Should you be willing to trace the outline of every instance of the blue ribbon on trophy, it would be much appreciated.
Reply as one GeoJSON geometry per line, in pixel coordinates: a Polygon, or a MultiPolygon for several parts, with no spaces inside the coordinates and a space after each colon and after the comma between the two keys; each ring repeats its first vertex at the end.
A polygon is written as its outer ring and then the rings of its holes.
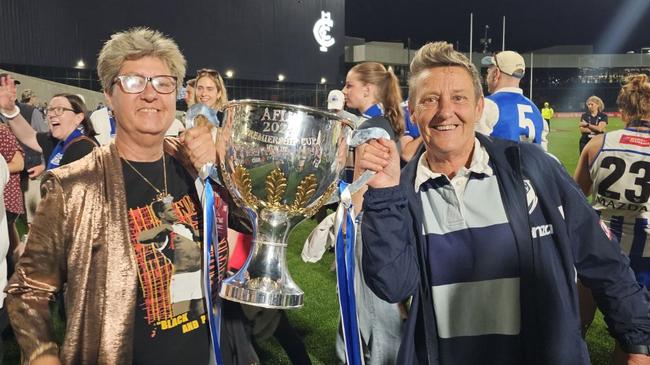
{"type": "Polygon", "coordinates": [[[350,191],[347,183],[341,181],[339,185],[340,203],[336,213],[335,226],[337,237],[335,249],[339,303],[342,321],[343,334],[346,350],[346,363],[350,365],[363,365],[363,355],[357,315],[354,283],[355,269],[355,244],[357,227],[355,222],[354,209],[352,204],[350,191]],[[343,222],[345,222],[346,233],[343,232],[343,222]]]}
{"type": "MultiPolygon", "coordinates": [[[[211,178],[220,184],[216,170],[212,164],[206,164],[201,169],[195,183],[197,191],[202,198],[203,224],[203,263],[202,267],[203,277],[203,289],[211,338],[212,354],[217,365],[223,365],[219,342],[220,338],[221,308],[219,297],[213,302],[213,291],[210,266],[213,251],[215,255],[215,275],[218,279],[221,270],[218,256],[218,249],[215,244],[219,242],[218,230],[216,225],[217,215],[215,193],[210,182],[211,178]]],[[[217,127],[219,123],[216,112],[203,104],[195,104],[188,111],[186,118],[186,124],[188,128],[208,122],[217,127]],[[203,121],[199,122],[199,116],[204,117],[203,121]]],[[[217,286],[216,292],[220,291],[217,286]]]]}
{"type": "MultiPolygon", "coordinates": [[[[337,281],[344,340],[346,348],[346,363],[352,365],[364,365],[364,358],[358,322],[355,289],[355,250],[357,226],[351,195],[356,192],[373,177],[374,172],[366,171],[356,180],[350,184],[339,182],[339,197],[340,201],[335,220],[335,232],[337,232],[337,239],[335,248],[337,268],[337,281]],[[345,235],[343,231],[343,222],[345,222],[345,235]]],[[[355,131],[348,140],[348,146],[355,147],[372,139],[384,138],[389,139],[387,131],[374,127],[355,131]]]]}
{"type": "MultiPolygon", "coordinates": [[[[216,306],[213,306],[212,283],[210,276],[210,260],[214,245],[214,242],[219,242],[218,231],[215,224],[216,220],[215,195],[208,177],[204,181],[205,190],[203,206],[204,231],[203,234],[204,239],[203,252],[204,259],[203,266],[204,293],[206,304],[206,310],[208,317],[211,336],[212,350],[217,365],[223,365],[219,343],[220,339],[220,333],[221,311],[219,300],[216,301],[216,306]]],[[[220,270],[219,263],[219,259],[215,258],[216,271],[215,275],[218,277],[220,270]]],[[[218,249],[214,248],[215,255],[217,255],[218,249]]]]}

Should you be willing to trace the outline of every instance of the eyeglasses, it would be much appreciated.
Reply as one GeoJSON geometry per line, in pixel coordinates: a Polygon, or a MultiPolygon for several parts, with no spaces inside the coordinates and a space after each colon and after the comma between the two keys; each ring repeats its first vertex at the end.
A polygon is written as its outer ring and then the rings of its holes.
{"type": "Polygon", "coordinates": [[[59,116],[63,115],[65,111],[70,111],[74,113],[76,113],[74,109],[63,107],[49,107],[45,110],[45,114],[47,115],[54,114],[55,116],[59,116]]]}
{"type": "Polygon", "coordinates": [[[124,92],[131,94],[137,94],[144,91],[148,82],[150,82],[155,91],[161,94],[170,94],[176,90],[177,81],[176,77],[167,75],[160,75],[149,77],[138,75],[119,75],[114,79],[113,84],[115,84],[119,82],[124,92]]]}

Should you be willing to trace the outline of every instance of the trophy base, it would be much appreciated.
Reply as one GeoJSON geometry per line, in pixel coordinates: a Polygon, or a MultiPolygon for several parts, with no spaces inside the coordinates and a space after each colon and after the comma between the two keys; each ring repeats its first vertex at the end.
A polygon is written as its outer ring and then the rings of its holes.
{"type": "Polygon", "coordinates": [[[254,306],[275,309],[294,309],[301,308],[304,303],[304,295],[302,292],[294,294],[290,293],[275,293],[254,289],[244,288],[240,283],[236,282],[226,283],[222,285],[220,292],[221,297],[228,300],[254,306]]]}

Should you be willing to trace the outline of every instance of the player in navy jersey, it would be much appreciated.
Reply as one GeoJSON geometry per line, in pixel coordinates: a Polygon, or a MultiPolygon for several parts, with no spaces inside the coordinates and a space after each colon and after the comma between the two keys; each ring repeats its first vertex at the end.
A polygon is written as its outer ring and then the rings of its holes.
{"type": "Polygon", "coordinates": [[[490,96],[485,97],[485,107],[481,118],[475,127],[477,131],[487,135],[515,141],[524,141],[539,144],[546,150],[547,144],[548,125],[542,117],[541,113],[535,104],[524,95],[519,83],[525,72],[525,62],[521,55],[513,51],[502,51],[491,57],[486,57],[482,60],[483,64],[489,66],[486,79],[490,96]]]}
{"type": "MultiPolygon", "coordinates": [[[[650,289],[650,248],[647,244],[650,231],[648,224],[650,188],[650,84],[645,74],[629,76],[618,97],[617,102],[622,112],[622,118],[625,125],[624,129],[593,136],[582,152],[575,174],[575,179],[586,195],[592,194],[592,204],[619,242],[622,250],[629,255],[631,267],[634,271],[638,282],[650,289]]],[[[584,319],[583,328],[587,328],[593,318],[595,304],[590,296],[581,299],[584,319]]],[[[617,346],[616,358],[621,359],[622,353],[617,346]]]]}

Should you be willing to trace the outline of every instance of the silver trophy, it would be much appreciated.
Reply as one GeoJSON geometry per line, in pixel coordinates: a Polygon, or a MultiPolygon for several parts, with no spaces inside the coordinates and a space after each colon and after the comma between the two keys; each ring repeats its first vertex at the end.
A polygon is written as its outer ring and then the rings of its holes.
{"type": "Polygon", "coordinates": [[[220,291],[221,297],[229,300],[267,308],[300,308],[303,304],[303,292],[292,279],[286,264],[287,235],[294,226],[305,218],[311,216],[337,192],[340,173],[344,166],[349,146],[359,144],[371,138],[388,137],[384,130],[365,130],[360,133],[354,132],[350,122],[330,113],[306,107],[267,101],[242,100],[227,103],[218,142],[222,177],[225,185],[238,205],[248,213],[253,225],[253,241],[247,261],[235,275],[225,280],[220,291]]]}

